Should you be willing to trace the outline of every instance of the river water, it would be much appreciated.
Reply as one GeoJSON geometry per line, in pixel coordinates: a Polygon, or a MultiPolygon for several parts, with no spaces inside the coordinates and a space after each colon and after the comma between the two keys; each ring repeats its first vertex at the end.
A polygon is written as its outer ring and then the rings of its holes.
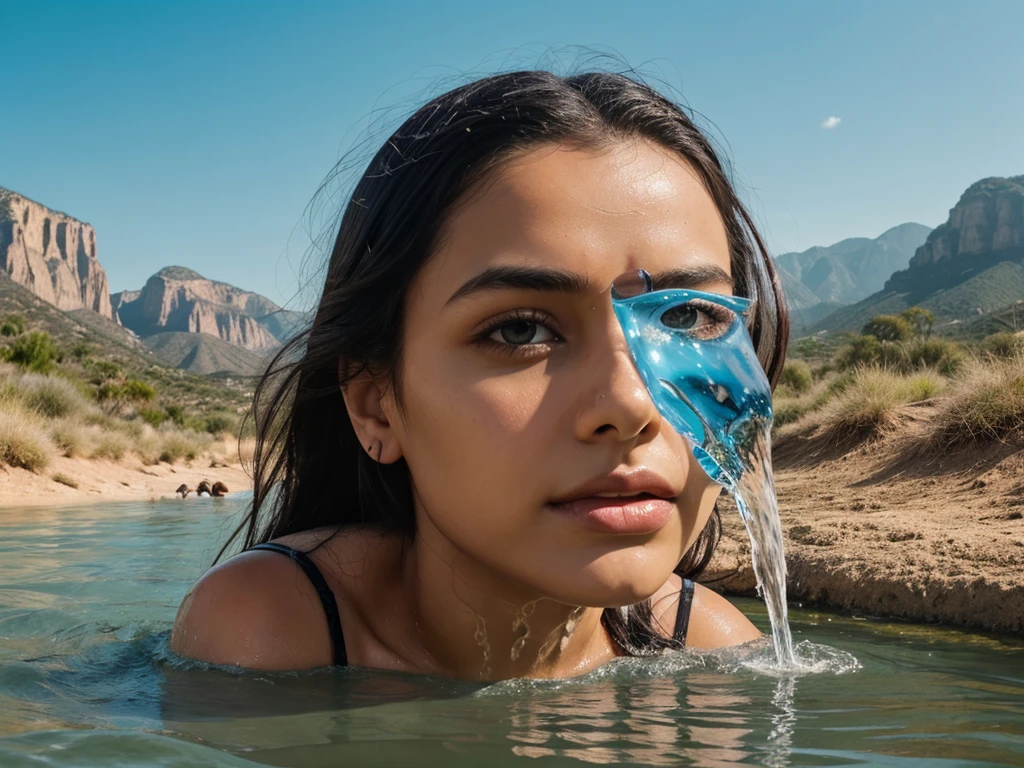
{"type": "MultiPolygon", "coordinates": [[[[121,503],[62,508],[0,509],[0,766],[223,766],[562,765],[973,766],[1024,765],[1024,640],[812,611],[790,604],[790,622],[799,658],[819,671],[792,677],[771,672],[772,644],[713,654],[675,653],[651,660],[621,660],[572,681],[512,681],[490,686],[354,669],[297,674],[259,674],[200,668],[167,652],[167,636],[177,607],[188,585],[206,569],[245,500],[231,497],[155,503],[121,503]]],[[[770,628],[762,603],[739,599],[738,605],[765,631],[770,628]]]]}

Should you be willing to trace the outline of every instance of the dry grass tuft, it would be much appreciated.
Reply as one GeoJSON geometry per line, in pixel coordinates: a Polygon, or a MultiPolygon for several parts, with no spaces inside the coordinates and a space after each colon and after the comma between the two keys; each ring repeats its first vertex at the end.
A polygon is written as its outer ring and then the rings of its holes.
{"type": "Polygon", "coordinates": [[[822,426],[824,433],[838,443],[848,439],[861,439],[880,435],[898,426],[902,421],[900,413],[903,406],[933,398],[942,393],[946,386],[946,380],[935,371],[923,371],[907,376],[882,368],[871,367],[859,369],[851,381],[811,417],[822,426]]]}
{"type": "Polygon", "coordinates": [[[977,446],[1000,441],[1024,440],[1024,353],[973,366],[957,380],[950,395],[934,418],[927,440],[934,447],[950,447],[977,446]]]}
{"type": "Polygon", "coordinates": [[[99,431],[91,452],[91,458],[109,459],[115,461],[119,461],[132,449],[132,442],[130,437],[119,431],[99,431]]]}
{"type": "Polygon", "coordinates": [[[20,398],[26,407],[48,418],[80,418],[97,409],[92,405],[74,383],[60,376],[25,373],[16,383],[20,398]]]}
{"type": "Polygon", "coordinates": [[[45,468],[51,460],[54,452],[54,447],[45,431],[33,416],[15,410],[0,411],[0,464],[23,468],[33,471],[39,471],[45,468]]]}
{"type": "Polygon", "coordinates": [[[161,442],[159,460],[171,463],[184,459],[191,462],[205,451],[213,440],[213,436],[208,433],[198,433],[191,430],[168,429],[159,431],[161,442]]]}
{"type": "Polygon", "coordinates": [[[49,435],[54,444],[63,456],[70,458],[81,456],[89,456],[92,450],[94,441],[92,430],[80,421],[70,418],[59,418],[49,422],[46,428],[49,435]]]}

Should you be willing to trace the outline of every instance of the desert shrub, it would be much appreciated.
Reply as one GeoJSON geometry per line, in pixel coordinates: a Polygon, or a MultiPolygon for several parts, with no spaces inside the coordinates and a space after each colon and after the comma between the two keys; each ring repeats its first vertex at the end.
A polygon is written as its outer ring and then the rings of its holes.
{"type": "Polygon", "coordinates": [[[79,362],[83,362],[87,357],[91,351],[90,346],[84,342],[79,341],[70,348],[69,355],[79,362]]]}
{"type": "Polygon", "coordinates": [[[117,431],[101,431],[92,448],[91,458],[104,458],[119,461],[130,451],[132,444],[131,438],[123,432],[117,431]]]}
{"type": "Polygon", "coordinates": [[[98,384],[110,379],[120,379],[123,375],[121,369],[113,363],[103,360],[93,360],[89,362],[88,367],[92,369],[94,382],[98,384]]]}
{"type": "Polygon", "coordinates": [[[953,390],[932,422],[931,442],[937,447],[977,445],[1010,439],[1024,439],[1024,355],[1005,359],[998,359],[972,366],[955,384],[953,390]]]}
{"type": "Polygon", "coordinates": [[[185,416],[183,408],[179,405],[169,404],[165,406],[165,411],[169,419],[175,424],[182,427],[184,424],[185,416]]]}
{"type": "Polygon", "coordinates": [[[1003,358],[1009,358],[1024,353],[1024,334],[1016,334],[1008,332],[994,333],[982,340],[979,346],[979,350],[990,357],[1003,358]]]}
{"type": "Polygon", "coordinates": [[[9,315],[5,320],[2,326],[0,326],[0,335],[8,337],[21,335],[24,331],[24,321],[22,317],[18,315],[9,315]]]}
{"type": "Polygon", "coordinates": [[[190,430],[168,430],[161,433],[162,444],[159,460],[172,463],[182,459],[190,461],[196,459],[207,447],[213,438],[208,434],[203,434],[190,430]]]}
{"type": "Polygon", "coordinates": [[[142,420],[153,427],[158,427],[169,418],[165,410],[158,408],[140,408],[137,413],[142,420]]]}
{"type": "Polygon", "coordinates": [[[943,375],[952,376],[958,372],[968,357],[962,345],[947,339],[933,338],[931,339],[917,339],[895,344],[885,344],[880,347],[877,362],[883,366],[901,373],[909,373],[927,368],[936,370],[943,375]]]}
{"type": "Polygon", "coordinates": [[[57,418],[46,425],[46,430],[53,443],[63,456],[67,457],[86,456],[90,455],[93,443],[91,430],[82,423],[76,420],[67,418],[57,418]]]}
{"type": "Polygon", "coordinates": [[[807,392],[811,387],[813,383],[813,378],[810,366],[804,361],[799,359],[795,359],[785,363],[784,368],[779,381],[779,384],[786,387],[793,392],[799,394],[807,392]]]}
{"type": "Polygon", "coordinates": [[[56,473],[50,478],[56,482],[76,489],[80,486],[78,482],[69,476],[62,473],[56,473]]]}
{"type": "Polygon", "coordinates": [[[39,373],[47,373],[59,357],[59,351],[48,334],[44,332],[33,332],[18,336],[10,346],[7,357],[9,361],[29,370],[39,373]]]}
{"type": "Polygon", "coordinates": [[[900,313],[899,317],[908,323],[912,330],[915,336],[922,336],[929,337],[935,320],[934,314],[930,311],[921,307],[915,306],[900,313]]]}
{"type": "Polygon", "coordinates": [[[881,347],[881,343],[873,336],[857,336],[839,350],[835,359],[836,368],[840,371],[847,371],[863,365],[873,365],[878,363],[881,347]]]}
{"type": "Polygon", "coordinates": [[[909,376],[901,375],[889,369],[871,367],[858,370],[851,381],[831,400],[820,410],[819,417],[828,432],[839,438],[847,436],[877,434],[897,424],[900,407],[906,404],[932,398],[944,389],[945,380],[935,372],[925,371],[909,376]]]}
{"type": "Polygon", "coordinates": [[[122,394],[125,399],[131,401],[149,401],[155,398],[156,392],[154,387],[146,382],[136,379],[128,379],[122,386],[122,394]]]}
{"type": "Polygon", "coordinates": [[[26,406],[49,418],[56,418],[83,415],[92,408],[87,400],[73,383],[64,378],[29,373],[22,376],[18,384],[22,400],[26,406]]]}
{"type": "Polygon", "coordinates": [[[33,471],[44,469],[51,461],[54,449],[45,431],[31,415],[14,411],[0,411],[0,463],[11,466],[24,468],[33,471]]]}
{"type": "Polygon", "coordinates": [[[879,315],[872,318],[861,330],[861,334],[865,336],[872,336],[882,342],[891,342],[908,340],[914,336],[915,332],[914,327],[904,317],[892,315],[879,315]]]}
{"type": "Polygon", "coordinates": [[[238,423],[238,417],[234,414],[222,411],[217,411],[206,416],[205,423],[205,431],[213,435],[217,435],[226,432],[233,434],[237,431],[238,423]]]}
{"type": "Polygon", "coordinates": [[[162,451],[162,436],[158,431],[152,428],[149,424],[144,424],[140,435],[134,439],[133,446],[133,451],[145,465],[152,465],[159,462],[162,451]]]}

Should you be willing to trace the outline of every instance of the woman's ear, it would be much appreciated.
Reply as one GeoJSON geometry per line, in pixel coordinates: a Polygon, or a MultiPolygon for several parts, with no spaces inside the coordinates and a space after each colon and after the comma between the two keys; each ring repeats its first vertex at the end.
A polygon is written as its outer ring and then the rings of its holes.
{"type": "Polygon", "coordinates": [[[364,370],[342,387],[342,394],[355,433],[363,448],[371,458],[383,464],[389,464],[397,461],[404,455],[394,425],[387,412],[394,410],[386,407],[385,400],[387,396],[380,384],[368,371],[364,370]]]}

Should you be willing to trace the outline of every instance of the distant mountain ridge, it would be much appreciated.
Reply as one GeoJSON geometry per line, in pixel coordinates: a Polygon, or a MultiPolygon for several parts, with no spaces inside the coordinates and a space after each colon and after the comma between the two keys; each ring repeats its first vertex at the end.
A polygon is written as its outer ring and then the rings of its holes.
{"type": "Polygon", "coordinates": [[[816,296],[818,300],[849,304],[860,300],[882,289],[887,279],[895,272],[906,267],[910,260],[932,231],[929,227],[914,223],[906,223],[891,228],[876,238],[849,238],[827,247],[816,246],[799,253],[792,252],[776,255],[776,263],[816,296]]]}
{"type": "Polygon", "coordinates": [[[41,299],[63,310],[89,309],[108,319],[112,316],[107,276],[97,257],[95,230],[89,225],[0,186],[0,269],[15,282],[25,287],[41,299]]]}
{"type": "Polygon", "coordinates": [[[275,348],[296,332],[304,320],[299,313],[284,310],[266,297],[222,282],[207,279],[193,270],[180,266],[170,266],[162,269],[148,279],[141,290],[115,292],[110,299],[118,321],[144,339],[162,333],[177,332],[209,335],[252,352],[261,353],[275,348]]]}
{"type": "Polygon", "coordinates": [[[859,330],[873,315],[897,313],[915,304],[930,309],[936,316],[937,331],[1012,305],[1024,297],[1024,176],[986,178],[970,185],[950,211],[948,220],[931,232],[905,268],[894,272],[879,291],[826,317],[808,329],[811,333],[826,330],[859,330]]]}
{"type": "Polygon", "coordinates": [[[802,252],[791,252],[778,255],[774,259],[788,299],[795,332],[799,332],[846,305],[853,304],[878,291],[893,272],[906,267],[918,247],[925,242],[932,229],[916,223],[906,223],[891,228],[876,238],[849,238],[829,246],[816,246],[802,252]]]}

